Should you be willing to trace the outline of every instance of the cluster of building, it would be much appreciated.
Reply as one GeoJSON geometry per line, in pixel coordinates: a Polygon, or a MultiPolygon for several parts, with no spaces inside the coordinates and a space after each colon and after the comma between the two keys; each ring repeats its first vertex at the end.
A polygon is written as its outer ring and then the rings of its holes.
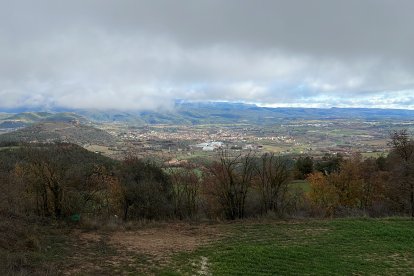
{"type": "Polygon", "coordinates": [[[198,147],[207,149],[204,150],[213,150],[221,147],[223,142],[214,142],[216,141],[233,142],[231,143],[238,142],[248,143],[254,141],[273,141],[283,143],[292,144],[297,143],[293,137],[280,135],[281,136],[259,136],[255,133],[250,133],[246,130],[232,129],[227,128],[223,129],[212,129],[184,127],[176,128],[173,130],[166,128],[161,128],[141,129],[124,131],[117,134],[121,140],[133,140],[148,141],[161,140],[184,141],[214,141],[212,142],[202,142],[198,147]]]}
{"type": "Polygon", "coordinates": [[[204,151],[213,151],[217,150],[222,149],[224,145],[223,142],[219,142],[213,141],[211,142],[206,142],[195,145],[194,147],[199,148],[200,148],[204,151]]]}

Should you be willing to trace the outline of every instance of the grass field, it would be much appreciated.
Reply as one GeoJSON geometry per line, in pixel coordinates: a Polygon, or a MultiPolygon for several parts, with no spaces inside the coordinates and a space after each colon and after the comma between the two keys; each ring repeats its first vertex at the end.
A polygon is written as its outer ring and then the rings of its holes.
{"type": "Polygon", "coordinates": [[[190,263],[199,264],[198,272],[204,265],[204,270],[214,275],[295,275],[299,274],[314,275],[349,275],[353,274],[398,275],[414,275],[414,221],[402,219],[339,219],[330,221],[313,221],[278,223],[246,224],[239,223],[225,226],[231,235],[208,246],[199,249],[192,253],[184,254],[175,257],[176,270],[178,274],[183,273],[191,274],[195,272],[194,268],[190,269],[190,263]]]}
{"type": "Polygon", "coordinates": [[[58,240],[51,248],[66,248],[60,252],[53,249],[53,261],[58,269],[70,275],[111,275],[115,274],[146,275],[414,275],[414,221],[404,218],[376,219],[356,219],[273,221],[265,221],[249,220],[230,223],[206,224],[164,223],[136,227],[132,225],[127,228],[115,228],[111,230],[74,230],[62,246],[58,240]]]}
{"type": "Polygon", "coordinates": [[[290,184],[292,188],[299,188],[303,190],[305,192],[309,192],[311,189],[309,182],[306,180],[296,180],[292,181],[291,184],[290,184]]]}

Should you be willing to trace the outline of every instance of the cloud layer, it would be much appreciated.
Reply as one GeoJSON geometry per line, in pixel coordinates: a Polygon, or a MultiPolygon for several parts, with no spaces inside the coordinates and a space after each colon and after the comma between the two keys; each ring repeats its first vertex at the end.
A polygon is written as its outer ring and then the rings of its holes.
{"type": "Polygon", "coordinates": [[[176,99],[242,101],[271,106],[364,106],[414,109],[414,18],[410,13],[414,8],[414,2],[409,0],[392,1],[388,0],[357,0],[339,1],[325,0],[305,1],[191,0],[184,1],[158,0],[139,1],[135,0],[84,0],[58,1],[52,0],[26,1],[18,0],[10,1],[0,0],[0,108],[36,107],[45,108],[63,107],[74,108],[125,109],[131,110],[169,108],[176,99]]]}

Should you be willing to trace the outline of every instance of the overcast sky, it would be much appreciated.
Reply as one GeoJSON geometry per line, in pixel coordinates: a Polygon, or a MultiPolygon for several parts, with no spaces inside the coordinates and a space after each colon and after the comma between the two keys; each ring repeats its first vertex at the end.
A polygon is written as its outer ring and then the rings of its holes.
{"type": "Polygon", "coordinates": [[[271,106],[348,107],[414,108],[414,1],[410,0],[244,0],[150,0],[146,1],[134,0],[0,0],[0,108],[92,108],[133,110],[171,107],[175,99],[232,101],[255,103],[271,106]]]}

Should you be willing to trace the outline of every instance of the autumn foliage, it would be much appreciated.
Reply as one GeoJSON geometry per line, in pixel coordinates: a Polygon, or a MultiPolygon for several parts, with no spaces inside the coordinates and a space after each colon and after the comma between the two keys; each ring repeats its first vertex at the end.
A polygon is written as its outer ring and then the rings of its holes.
{"type": "Polygon", "coordinates": [[[126,220],[149,219],[183,219],[190,220],[203,218],[214,219],[241,219],[251,216],[273,215],[278,217],[299,215],[333,216],[366,215],[373,216],[414,214],[414,145],[406,131],[392,133],[390,144],[391,150],[388,155],[375,158],[365,158],[357,154],[348,157],[328,155],[319,158],[300,157],[296,159],[286,156],[250,151],[220,151],[212,162],[190,163],[180,167],[169,167],[165,163],[131,157],[121,161],[113,160],[71,144],[43,144],[21,145],[17,148],[0,151],[0,211],[12,211],[16,213],[61,220],[68,219],[75,215],[84,217],[105,218],[115,217],[126,220]],[[298,182],[309,185],[309,191],[294,185],[292,181],[304,178],[298,182]]]}

